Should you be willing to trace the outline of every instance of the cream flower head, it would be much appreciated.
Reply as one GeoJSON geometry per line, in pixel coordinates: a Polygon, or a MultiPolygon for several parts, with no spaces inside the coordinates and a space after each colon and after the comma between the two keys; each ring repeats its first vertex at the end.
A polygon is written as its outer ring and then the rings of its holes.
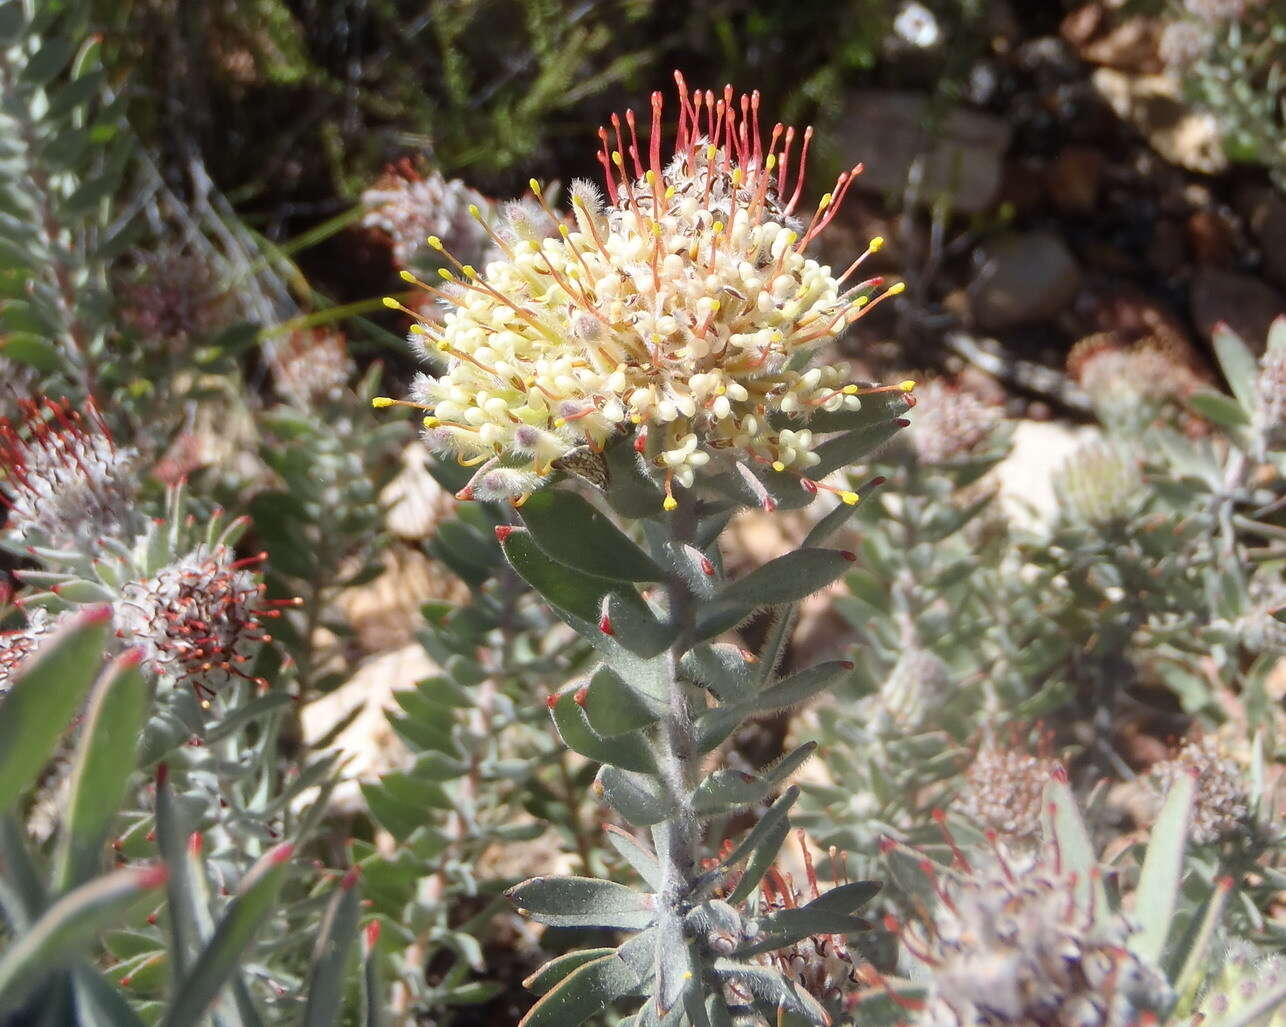
{"type": "MultiPolygon", "coordinates": [[[[607,197],[587,182],[573,184],[571,216],[551,238],[492,236],[502,255],[480,272],[448,255],[437,237],[428,240],[455,269],[440,271],[448,285],[434,287],[402,273],[452,306],[440,325],[417,316],[393,298],[385,303],[416,317],[413,333],[448,361],[445,374],[417,379],[411,402],[427,410],[425,438],[431,448],[482,466],[464,497],[517,499],[540,485],[572,451],[600,452],[614,438],[631,433],[645,470],[665,485],[665,509],[675,508],[674,486],[690,487],[711,459],[751,460],[805,476],[818,461],[807,419],[815,412],[857,408],[861,401],[844,365],[807,367],[810,356],[883,298],[901,291],[900,283],[875,296],[881,279],[846,284],[864,260],[883,243],[878,238],[840,275],[805,254],[809,245],[834,217],[861,164],[842,174],[805,221],[797,218],[812,128],[799,135],[775,124],[765,145],[759,122],[759,94],[691,92],[677,72],[679,108],[676,151],[664,164],[661,155],[662,97],[651,97],[651,130],[643,153],[632,110],[599,133],[607,197]]],[[[544,203],[539,183],[532,181],[533,194],[544,203]]]]}

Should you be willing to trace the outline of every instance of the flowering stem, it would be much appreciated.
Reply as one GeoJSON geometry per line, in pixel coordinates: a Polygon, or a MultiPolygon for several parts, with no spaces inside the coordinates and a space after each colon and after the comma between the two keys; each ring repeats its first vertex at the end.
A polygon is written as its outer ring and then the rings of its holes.
{"type": "MultiPolygon", "coordinates": [[[[688,690],[681,677],[680,666],[683,656],[692,643],[696,614],[696,604],[690,587],[680,574],[670,574],[666,582],[670,622],[675,631],[675,639],[666,657],[670,708],[661,723],[661,761],[662,781],[670,793],[676,814],[664,825],[664,840],[658,838],[658,854],[662,867],[661,904],[672,909],[680,904],[688,890],[697,861],[699,838],[692,799],[700,762],[697,750],[695,724],[688,690]]],[[[692,503],[680,505],[668,518],[669,541],[676,549],[693,541],[696,531],[696,518],[692,503]]]]}

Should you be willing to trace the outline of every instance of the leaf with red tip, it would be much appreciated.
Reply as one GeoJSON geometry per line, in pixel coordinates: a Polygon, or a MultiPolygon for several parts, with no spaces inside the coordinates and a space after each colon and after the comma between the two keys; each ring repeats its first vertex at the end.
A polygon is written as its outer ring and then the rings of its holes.
{"type": "Polygon", "coordinates": [[[0,697],[0,808],[16,805],[40,774],[100,670],[111,617],[110,607],[94,607],[81,613],[43,642],[37,651],[24,662],[7,693],[0,697]]]}
{"type": "Polygon", "coordinates": [[[337,1022],[343,1007],[343,995],[350,955],[357,937],[360,912],[360,891],[356,886],[361,871],[354,866],[345,875],[327,907],[319,928],[307,985],[307,998],[301,1027],[330,1027],[337,1022]]]}
{"type": "Polygon", "coordinates": [[[788,708],[806,702],[830,688],[854,667],[850,661],[829,661],[803,670],[785,678],[754,696],[751,701],[755,712],[763,712],[788,708]]]}
{"type": "Polygon", "coordinates": [[[176,1027],[199,1022],[223,988],[231,982],[242,960],[247,958],[255,934],[277,907],[278,896],[289,872],[289,861],[293,853],[293,845],[286,843],[275,848],[263,856],[244,877],[233,900],[228,904],[211,937],[176,988],[169,1007],[161,1023],[165,1027],[176,1027]]]}
{"type": "Polygon", "coordinates": [[[105,927],[120,919],[141,894],[161,886],[165,881],[165,866],[155,865],[121,870],[73,889],[49,907],[34,925],[13,940],[0,958],[0,1011],[11,1009],[45,979],[51,971],[72,964],[82,952],[96,942],[105,927]]]}
{"type": "Polygon", "coordinates": [[[742,578],[726,586],[719,594],[720,603],[753,609],[758,607],[778,605],[799,601],[830,585],[850,568],[850,559],[838,549],[807,548],[792,551],[759,567],[742,578]]]}
{"type": "Polygon", "coordinates": [[[1078,900],[1083,910],[1093,908],[1100,916],[1107,913],[1107,899],[1090,836],[1064,768],[1060,765],[1055,768],[1045,790],[1046,813],[1042,825],[1044,837],[1054,845],[1056,857],[1063,871],[1076,874],[1078,900]]]}
{"type": "Polygon", "coordinates": [[[129,780],[135,768],[138,742],[148,712],[149,684],[139,666],[139,650],[130,650],[118,657],[105,671],[93,692],[82,724],[65,803],[65,820],[55,856],[54,886],[60,893],[90,878],[101,868],[103,844],[124,797],[129,780]]]}
{"type": "Polygon", "coordinates": [[[852,466],[867,460],[903,428],[910,424],[905,418],[897,418],[847,432],[825,441],[813,450],[819,462],[809,468],[809,474],[819,479],[841,468],[852,466]]]}
{"type": "Polygon", "coordinates": [[[613,580],[635,582],[654,582],[662,579],[663,572],[640,548],[603,513],[578,494],[562,489],[547,488],[533,494],[519,511],[523,521],[542,550],[555,560],[584,573],[613,580]]]}
{"type": "Polygon", "coordinates": [[[1170,938],[1184,870],[1184,856],[1198,783],[1189,775],[1178,775],[1168,793],[1151,832],[1137,887],[1134,917],[1141,929],[1126,942],[1129,948],[1152,964],[1158,963],[1170,938]]]}
{"type": "Polygon", "coordinates": [[[571,689],[559,694],[551,709],[554,722],[563,741],[568,747],[594,761],[645,774],[656,773],[656,764],[652,752],[640,733],[622,734],[609,740],[602,738],[592,730],[582,703],[575,701],[580,689],[571,689]]]}

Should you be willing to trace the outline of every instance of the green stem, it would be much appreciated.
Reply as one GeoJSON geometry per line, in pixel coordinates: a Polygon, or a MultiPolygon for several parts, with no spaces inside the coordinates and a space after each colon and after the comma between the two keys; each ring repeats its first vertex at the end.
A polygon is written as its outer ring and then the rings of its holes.
{"type": "MultiPolygon", "coordinates": [[[[669,709],[661,724],[661,767],[663,782],[670,793],[676,813],[666,825],[665,842],[658,851],[662,872],[660,903],[676,912],[690,888],[698,861],[699,832],[693,805],[693,794],[700,765],[692,707],[687,688],[680,675],[680,661],[692,644],[696,617],[696,602],[688,584],[679,574],[671,574],[666,581],[670,622],[676,630],[675,639],[666,657],[669,689],[669,709]]],[[[676,547],[692,543],[696,533],[695,508],[687,502],[669,516],[669,541],[676,547]]]]}
{"type": "Polygon", "coordinates": [[[342,305],[335,306],[293,318],[275,325],[267,326],[260,330],[258,339],[262,342],[277,336],[288,334],[292,332],[328,324],[348,318],[373,312],[384,307],[383,298],[371,298],[342,305]]]}

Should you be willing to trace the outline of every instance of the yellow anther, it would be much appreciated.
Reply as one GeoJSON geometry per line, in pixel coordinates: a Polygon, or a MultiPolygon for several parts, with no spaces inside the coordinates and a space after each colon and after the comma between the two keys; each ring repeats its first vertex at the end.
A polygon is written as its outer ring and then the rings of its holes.
{"type": "Polygon", "coordinates": [[[644,177],[647,184],[655,190],[655,185],[657,177],[655,171],[649,168],[644,177]]]}
{"type": "Polygon", "coordinates": [[[725,386],[721,385],[714,390],[716,396],[721,396],[726,394],[727,390],[725,386]]]}
{"type": "Polygon", "coordinates": [[[427,429],[432,429],[438,427],[441,423],[438,418],[431,416],[425,416],[422,421],[423,427],[427,429]]]}
{"type": "Polygon", "coordinates": [[[470,204],[468,207],[468,213],[476,219],[481,217],[481,213],[477,204],[470,204]]]}
{"type": "Polygon", "coordinates": [[[914,390],[917,384],[914,380],[907,379],[898,384],[898,388],[902,391],[906,392],[910,392],[914,390]]]}
{"type": "Polygon", "coordinates": [[[667,495],[663,501],[662,506],[665,511],[669,512],[675,510],[679,505],[677,500],[672,496],[667,495]]]}
{"type": "Polygon", "coordinates": [[[564,239],[568,238],[570,231],[569,227],[565,224],[559,224],[558,229],[559,233],[564,239]]]}
{"type": "Polygon", "coordinates": [[[371,403],[372,407],[379,409],[388,407],[394,404],[395,401],[389,397],[378,396],[372,398],[371,403]]]}
{"type": "Polygon", "coordinates": [[[477,270],[471,265],[463,265],[462,270],[463,272],[468,278],[473,279],[477,277],[477,270]]]}
{"type": "Polygon", "coordinates": [[[447,282],[454,281],[452,274],[446,268],[440,268],[438,271],[439,276],[447,282]]]}
{"type": "Polygon", "coordinates": [[[851,396],[856,395],[860,391],[857,385],[853,384],[848,384],[840,391],[845,395],[851,396]]]}
{"type": "Polygon", "coordinates": [[[429,333],[425,326],[417,322],[411,324],[409,331],[411,334],[427,336],[429,333]]]}
{"type": "Polygon", "coordinates": [[[906,287],[906,282],[897,282],[890,286],[886,291],[886,295],[897,295],[905,291],[906,287]]]}
{"type": "Polygon", "coordinates": [[[413,273],[405,269],[399,272],[399,276],[402,280],[412,284],[415,284],[417,280],[413,273]]]}
{"type": "Polygon", "coordinates": [[[427,236],[427,244],[432,248],[441,252],[444,248],[443,243],[439,237],[435,235],[427,236]]]}
{"type": "Polygon", "coordinates": [[[734,169],[732,176],[732,182],[734,186],[740,186],[744,178],[742,168],[738,167],[734,169]]]}
{"type": "Polygon", "coordinates": [[[712,232],[717,235],[722,232],[724,227],[724,223],[720,221],[715,221],[712,225],[712,232]]]}
{"type": "Polygon", "coordinates": [[[630,417],[631,423],[635,425],[639,425],[643,423],[643,419],[639,414],[635,414],[630,417]]]}
{"type": "Polygon", "coordinates": [[[778,460],[772,463],[772,469],[777,472],[784,472],[787,466],[782,461],[778,460]]]}
{"type": "Polygon", "coordinates": [[[560,417],[554,420],[555,427],[564,427],[567,423],[565,418],[560,417]]]}
{"type": "Polygon", "coordinates": [[[674,185],[669,185],[666,189],[664,193],[664,198],[667,200],[671,199],[675,194],[676,190],[674,185]]]}
{"type": "Polygon", "coordinates": [[[584,207],[584,199],[578,194],[572,194],[572,203],[573,207],[584,207]]]}
{"type": "Polygon", "coordinates": [[[618,167],[623,167],[623,163],[624,163],[622,154],[618,151],[612,151],[611,158],[612,162],[618,167]]]}
{"type": "Polygon", "coordinates": [[[775,154],[769,154],[766,159],[764,167],[766,172],[770,172],[773,171],[777,163],[777,158],[775,154]]]}
{"type": "Polygon", "coordinates": [[[721,301],[717,300],[713,300],[710,309],[712,314],[718,313],[721,308],[721,301]]]}
{"type": "Polygon", "coordinates": [[[859,309],[869,304],[871,298],[867,295],[864,295],[857,298],[854,302],[854,308],[859,309]]]}
{"type": "Polygon", "coordinates": [[[797,233],[792,230],[788,230],[785,237],[787,246],[790,246],[797,242],[799,237],[797,233]]]}
{"type": "Polygon", "coordinates": [[[707,144],[706,153],[708,162],[713,162],[718,151],[718,148],[713,144],[707,144]]]}
{"type": "Polygon", "coordinates": [[[840,491],[839,496],[843,503],[850,506],[858,504],[860,500],[860,496],[856,493],[851,491],[840,491]]]}
{"type": "Polygon", "coordinates": [[[542,192],[538,180],[534,177],[530,179],[528,184],[533,193],[538,196],[542,196],[542,192]]]}
{"type": "Polygon", "coordinates": [[[831,204],[833,197],[833,193],[825,193],[822,197],[819,203],[818,208],[819,211],[827,208],[831,204]]]}
{"type": "Polygon", "coordinates": [[[391,309],[401,309],[401,303],[396,299],[392,297],[383,297],[382,302],[385,307],[391,309]]]}
{"type": "Polygon", "coordinates": [[[885,243],[885,239],[881,236],[876,236],[869,241],[868,249],[871,253],[875,253],[882,249],[885,243]]]}

